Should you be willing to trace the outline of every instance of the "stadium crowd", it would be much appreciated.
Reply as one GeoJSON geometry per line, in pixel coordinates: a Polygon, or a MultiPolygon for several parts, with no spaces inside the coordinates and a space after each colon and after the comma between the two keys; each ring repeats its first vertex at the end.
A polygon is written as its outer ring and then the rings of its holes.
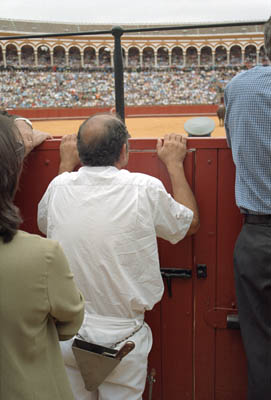
{"type": "MultiPolygon", "coordinates": [[[[108,70],[84,71],[80,70],[76,71],[67,70],[57,71],[45,71],[1,70],[0,75],[1,88],[0,101],[0,107],[5,108],[60,107],[76,107],[109,106],[114,105],[114,73],[108,70]]],[[[218,69],[204,68],[170,69],[164,70],[124,71],[125,99],[127,105],[138,105],[199,104],[203,103],[212,104],[217,102],[219,95],[228,81],[237,73],[241,71],[241,67],[230,67],[218,69]]]]}

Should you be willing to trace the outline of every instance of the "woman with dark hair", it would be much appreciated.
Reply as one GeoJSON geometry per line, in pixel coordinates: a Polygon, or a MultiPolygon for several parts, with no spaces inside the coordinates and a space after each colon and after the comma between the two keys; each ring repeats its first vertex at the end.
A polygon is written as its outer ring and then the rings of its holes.
{"type": "Polygon", "coordinates": [[[18,229],[21,219],[19,213],[13,201],[23,163],[25,148],[22,137],[13,120],[4,116],[0,116],[0,398],[14,400],[73,400],[73,395],[65,371],[64,365],[59,345],[59,340],[67,340],[74,336],[80,327],[83,319],[83,299],[76,287],[66,259],[61,248],[57,242],[23,232],[18,229]]]}

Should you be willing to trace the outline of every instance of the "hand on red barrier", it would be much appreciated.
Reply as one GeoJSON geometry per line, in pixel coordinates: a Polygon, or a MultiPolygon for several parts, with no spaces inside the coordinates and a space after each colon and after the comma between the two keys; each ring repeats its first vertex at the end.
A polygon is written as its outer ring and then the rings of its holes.
{"type": "Polygon", "coordinates": [[[52,139],[53,137],[52,135],[46,132],[41,131],[34,129],[33,132],[33,148],[34,148],[39,145],[47,139],[52,139]]]}
{"type": "Polygon", "coordinates": [[[184,161],[187,151],[186,142],[187,140],[185,136],[180,135],[172,133],[173,134],[165,135],[163,144],[161,139],[158,139],[157,146],[157,152],[158,156],[163,162],[168,169],[172,166],[179,165],[184,161]]]}
{"type": "Polygon", "coordinates": [[[80,161],[77,148],[77,138],[76,134],[70,134],[62,137],[60,148],[60,161],[59,174],[63,173],[64,172],[72,172],[79,163],[80,165],[80,161]]]}
{"type": "Polygon", "coordinates": [[[25,153],[24,155],[25,157],[37,146],[47,139],[53,137],[48,133],[37,130],[33,130],[29,121],[29,123],[27,122],[23,119],[15,119],[15,124],[19,130],[23,140],[25,149],[25,153]]]}

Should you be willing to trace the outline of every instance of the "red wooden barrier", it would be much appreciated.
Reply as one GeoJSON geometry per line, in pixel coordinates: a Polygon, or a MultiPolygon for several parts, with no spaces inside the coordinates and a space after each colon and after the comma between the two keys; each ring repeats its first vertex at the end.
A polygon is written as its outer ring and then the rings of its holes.
{"type": "MultiPolygon", "coordinates": [[[[200,104],[198,105],[189,105],[145,106],[125,106],[125,112],[127,117],[132,116],[152,116],[150,115],[158,116],[191,115],[207,115],[216,114],[217,105],[205,104],[200,104]]],[[[34,108],[10,110],[10,113],[26,117],[32,119],[66,119],[70,118],[77,119],[77,118],[82,119],[86,118],[93,114],[110,111],[111,107],[77,107],[71,108],[34,108]]]]}
{"type": "MultiPolygon", "coordinates": [[[[156,382],[153,387],[153,400],[246,400],[246,364],[239,330],[228,329],[227,318],[237,312],[234,287],[232,258],[234,243],[241,226],[241,218],[234,201],[234,168],[230,151],[227,147],[225,139],[205,138],[190,138],[188,142],[188,147],[196,150],[188,153],[185,162],[186,174],[196,196],[200,208],[201,228],[193,238],[188,238],[175,246],[159,239],[160,266],[166,273],[171,268],[185,269],[192,274],[187,279],[171,278],[171,294],[165,279],[165,292],[162,300],[146,317],[153,330],[154,343],[149,362],[149,370],[156,368],[156,382]]],[[[32,232],[38,232],[36,221],[37,204],[51,179],[57,174],[59,159],[59,139],[44,143],[30,154],[26,163],[16,201],[22,211],[24,220],[23,229],[32,232]]],[[[130,171],[144,172],[160,178],[166,186],[167,190],[171,191],[170,181],[165,168],[157,157],[155,150],[156,141],[152,139],[131,139],[130,144],[130,159],[128,167],[130,171]]],[[[148,383],[144,399],[148,400],[148,383]]]]}

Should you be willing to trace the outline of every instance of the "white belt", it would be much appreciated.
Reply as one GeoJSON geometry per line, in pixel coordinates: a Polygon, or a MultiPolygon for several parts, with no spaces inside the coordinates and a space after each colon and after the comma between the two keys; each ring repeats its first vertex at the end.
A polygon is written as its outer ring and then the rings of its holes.
{"type": "Polygon", "coordinates": [[[92,314],[85,312],[85,316],[84,321],[78,333],[80,337],[89,342],[95,343],[109,347],[115,347],[123,341],[133,336],[137,332],[141,329],[144,323],[144,315],[138,317],[134,319],[130,319],[118,317],[111,317],[92,314]]]}

